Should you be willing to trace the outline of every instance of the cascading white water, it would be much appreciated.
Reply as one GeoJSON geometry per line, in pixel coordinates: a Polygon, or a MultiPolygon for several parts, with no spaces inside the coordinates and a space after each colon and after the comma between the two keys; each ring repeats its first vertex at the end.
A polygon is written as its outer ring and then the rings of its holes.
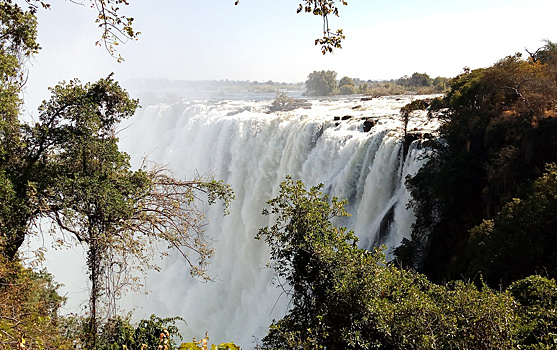
{"type": "MultiPolygon", "coordinates": [[[[209,224],[206,232],[213,238],[216,251],[209,272],[215,281],[203,283],[189,277],[187,264],[177,256],[166,259],[161,272],[150,274],[145,281],[146,295],[135,295],[132,299],[138,316],[147,316],[154,313],[160,316],[182,316],[189,325],[183,332],[185,337],[202,337],[207,330],[213,342],[233,341],[246,348],[253,347],[253,336],[261,339],[273,319],[280,319],[286,313],[288,301],[272,283],[273,271],[266,267],[269,257],[265,243],[254,239],[258,229],[271,224],[261,213],[266,201],[277,195],[280,182],[289,174],[309,186],[324,183],[324,193],[349,199],[348,210],[353,216],[342,221],[342,225],[354,230],[365,248],[385,244],[391,249],[397,246],[404,237],[408,237],[414,216],[406,207],[409,197],[404,185],[406,175],[415,173],[422,164],[418,149],[411,146],[406,159],[402,159],[401,123],[398,112],[412,97],[387,97],[364,101],[357,99],[311,100],[312,109],[298,109],[291,112],[266,113],[271,101],[198,101],[150,106],[141,110],[130,121],[130,125],[120,135],[121,147],[130,154],[136,166],[144,156],[158,163],[168,165],[180,178],[192,178],[195,173],[212,174],[230,184],[234,189],[236,198],[232,204],[230,215],[222,217],[222,208],[216,206],[208,209],[209,224]],[[376,118],[376,125],[368,132],[363,131],[364,118],[376,118]],[[334,117],[342,117],[350,115],[351,119],[334,121],[334,117]]],[[[408,128],[433,128],[424,124],[424,118],[413,118],[408,128]]]]}

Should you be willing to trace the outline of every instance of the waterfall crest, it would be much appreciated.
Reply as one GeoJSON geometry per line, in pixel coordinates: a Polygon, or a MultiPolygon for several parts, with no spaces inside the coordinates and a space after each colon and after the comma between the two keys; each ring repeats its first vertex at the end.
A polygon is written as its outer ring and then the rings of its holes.
{"type": "MultiPolygon", "coordinates": [[[[313,107],[289,112],[267,113],[270,101],[195,101],[149,106],[140,111],[120,135],[121,148],[128,152],[136,166],[142,157],[167,165],[181,178],[192,178],[195,173],[212,174],[230,184],[234,189],[236,198],[232,204],[230,215],[223,217],[221,208],[217,206],[206,209],[210,222],[205,232],[213,239],[216,252],[209,270],[214,282],[202,283],[189,277],[186,263],[177,256],[164,260],[162,272],[150,274],[145,281],[146,295],[136,295],[132,298],[138,315],[182,316],[188,324],[182,334],[187,338],[194,336],[201,338],[207,330],[214,343],[233,341],[245,348],[253,347],[252,335],[259,339],[265,334],[272,320],[281,318],[287,309],[288,301],[272,283],[273,271],[265,266],[270,256],[264,242],[253,239],[258,229],[271,224],[261,212],[267,201],[278,194],[279,184],[288,175],[305,182],[308,187],[324,183],[324,193],[349,200],[347,211],[353,215],[339,223],[354,230],[364,248],[387,244],[389,254],[409,233],[415,214],[406,208],[410,196],[404,185],[405,176],[416,172],[423,163],[420,150],[413,144],[403,160],[399,110],[412,97],[386,97],[365,101],[353,99],[325,100],[310,100],[313,107]],[[370,131],[364,132],[364,120],[371,118],[375,125],[370,131]]],[[[408,129],[435,130],[424,117],[415,117],[408,129]]]]}

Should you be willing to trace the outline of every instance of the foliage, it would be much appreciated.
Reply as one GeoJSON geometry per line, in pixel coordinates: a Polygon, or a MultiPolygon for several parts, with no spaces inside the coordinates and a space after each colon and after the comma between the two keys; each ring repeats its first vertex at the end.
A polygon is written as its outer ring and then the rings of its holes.
{"type": "MultiPolygon", "coordinates": [[[[0,17],[3,35],[0,45],[1,76],[0,93],[0,199],[3,205],[0,211],[0,255],[12,261],[17,260],[17,251],[27,236],[33,233],[33,226],[39,219],[49,218],[54,227],[71,234],[76,241],[86,247],[89,275],[92,285],[90,304],[91,332],[95,335],[98,316],[97,301],[104,297],[106,301],[113,301],[129,284],[138,286],[132,269],[150,267],[151,246],[161,241],[180,252],[191,265],[193,274],[206,278],[205,267],[213,251],[203,234],[204,216],[197,206],[203,194],[210,205],[221,198],[226,208],[233,197],[230,187],[211,178],[197,178],[190,181],[178,180],[163,168],[146,166],[136,171],[130,169],[129,156],[118,149],[116,127],[121,120],[133,115],[138,105],[110,76],[95,83],[82,85],[77,79],[51,88],[52,98],[40,105],[38,120],[33,123],[23,123],[18,120],[20,101],[19,94],[25,78],[23,63],[39,48],[36,42],[36,19],[31,11],[25,11],[10,2],[0,4],[0,17]],[[191,258],[189,252],[197,253],[198,259],[191,258]]],[[[108,303],[108,315],[115,310],[114,304],[108,303]]]]}
{"type": "Polygon", "coordinates": [[[346,76],[342,78],[341,78],[338,84],[338,86],[342,86],[346,85],[355,86],[354,80],[346,76]]]}
{"type": "Polygon", "coordinates": [[[406,87],[390,82],[382,82],[380,83],[375,83],[365,84],[365,86],[360,85],[359,89],[359,93],[364,94],[375,96],[403,95],[407,91],[406,87]]]}
{"type": "MultiPolygon", "coordinates": [[[[204,216],[196,207],[199,193],[205,193],[210,204],[221,198],[227,206],[232,197],[232,191],[227,185],[212,179],[197,179],[186,181],[175,179],[162,168],[153,167],[132,171],[129,164],[129,156],[118,149],[115,128],[119,121],[133,114],[138,104],[109,76],[93,84],[82,85],[76,80],[52,88],[52,98],[40,107],[39,121],[33,126],[23,125],[25,145],[22,150],[26,175],[15,180],[36,183],[29,205],[36,206],[37,216],[49,217],[56,226],[69,233],[88,250],[87,263],[92,284],[90,303],[91,329],[94,334],[99,313],[97,302],[102,296],[109,302],[122,293],[122,289],[132,282],[134,267],[149,266],[152,248],[157,242],[164,242],[181,253],[191,266],[193,274],[206,278],[205,267],[212,251],[203,235],[204,216]],[[188,254],[188,250],[197,253],[199,258],[197,263],[188,254]],[[113,274],[118,274],[117,284],[111,284],[113,274]]],[[[114,311],[114,305],[109,303],[108,315],[114,311]]]]}
{"type": "MultiPolygon", "coordinates": [[[[96,45],[103,45],[109,54],[114,57],[121,63],[124,59],[116,50],[119,45],[131,40],[137,40],[141,33],[133,28],[134,18],[121,14],[121,6],[129,6],[131,1],[127,0],[88,0],[89,6],[97,11],[97,16],[95,21],[102,33],[99,40],[97,40],[96,45]]],[[[342,28],[334,31],[329,28],[329,15],[339,16],[339,11],[337,4],[347,5],[347,1],[343,0],[304,0],[298,5],[297,13],[304,12],[322,17],[323,23],[323,37],[315,40],[315,45],[320,45],[322,53],[332,53],[334,49],[338,49],[342,48],[342,42],[345,38],[342,28]]],[[[50,1],[36,0],[24,0],[29,6],[29,13],[35,14],[39,7],[46,9],[51,9],[50,1]]],[[[239,4],[241,0],[235,0],[235,5],[239,4]]],[[[11,1],[8,1],[8,6],[11,6],[11,1]]]]}
{"type": "MultiPolygon", "coordinates": [[[[120,14],[121,6],[129,6],[129,0],[88,0],[89,6],[97,11],[97,15],[95,21],[102,33],[95,45],[103,45],[110,55],[116,58],[119,62],[123,61],[123,57],[116,53],[116,47],[121,44],[129,40],[137,40],[140,33],[133,28],[134,18],[120,14]]],[[[24,0],[28,5],[30,13],[35,14],[39,8],[47,9],[51,9],[51,5],[50,1],[36,0],[24,0]]],[[[7,1],[9,7],[12,1],[7,1]]],[[[84,5],[85,3],[78,3],[84,5]]]]}
{"type": "Polygon", "coordinates": [[[469,251],[471,258],[470,272],[481,271],[485,278],[494,285],[501,284],[508,285],[513,281],[526,277],[535,273],[542,273],[552,277],[557,277],[557,239],[555,231],[557,220],[555,214],[557,210],[557,167],[554,163],[547,166],[547,171],[533,183],[534,191],[523,200],[516,198],[505,205],[502,210],[494,219],[486,220],[480,225],[472,229],[469,251]]]}
{"type": "MultiPolygon", "coordinates": [[[[195,341],[195,337],[192,342],[182,343],[178,349],[179,350],[209,350],[209,337],[206,333],[204,338],[199,341],[195,341]]],[[[227,343],[222,343],[218,345],[212,344],[210,348],[212,350],[241,350],[241,348],[237,345],[232,342],[227,343]]]]}
{"type": "Polygon", "coordinates": [[[342,95],[352,95],[356,93],[356,88],[352,85],[342,85],[341,87],[340,85],[339,94],[342,95]]]}
{"type": "Polygon", "coordinates": [[[341,95],[350,95],[355,94],[357,90],[356,91],[355,82],[351,78],[344,76],[346,77],[341,78],[338,84],[339,88],[339,92],[337,92],[341,95]]]}
{"type": "Polygon", "coordinates": [[[553,349],[557,344],[557,285],[554,279],[548,279],[535,274],[524,279],[514,282],[509,289],[510,293],[521,306],[518,311],[519,316],[518,328],[519,330],[518,335],[521,345],[521,349],[553,349]]]}
{"type": "Polygon", "coordinates": [[[396,83],[403,86],[412,87],[423,87],[432,86],[433,84],[433,79],[429,77],[429,75],[425,73],[420,73],[414,72],[411,77],[404,76],[397,80],[396,79],[396,83]]]}
{"type": "Polygon", "coordinates": [[[449,78],[438,77],[433,80],[433,85],[412,85],[408,82],[401,83],[401,80],[409,79],[407,76],[396,80],[387,81],[369,82],[358,85],[358,93],[376,96],[401,95],[406,94],[414,94],[423,95],[447,92],[449,78]]]}
{"type": "Polygon", "coordinates": [[[337,86],[336,77],[337,73],[333,71],[326,71],[315,71],[309,74],[306,83],[305,81],[306,90],[306,94],[312,96],[325,96],[332,95],[336,93],[337,86]]]}
{"type": "Polygon", "coordinates": [[[555,60],[555,53],[557,50],[557,43],[552,42],[548,40],[544,40],[545,45],[537,49],[535,52],[531,53],[530,51],[526,50],[530,56],[530,59],[535,62],[539,61],[542,63],[550,63],[555,60]]]}
{"type": "Polygon", "coordinates": [[[28,268],[24,268],[20,261],[9,261],[0,255],[0,349],[71,349],[71,342],[63,338],[59,332],[60,319],[57,312],[65,300],[57,292],[59,286],[46,271],[37,272],[28,268]]]}
{"type": "Polygon", "coordinates": [[[435,88],[435,91],[438,92],[444,92],[448,89],[449,85],[449,80],[448,78],[437,76],[433,81],[433,83],[432,83],[435,88]]]}
{"type": "MultiPolygon", "coordinates": [[[[462,276],[473,277],[479,272],[470,270],[470,256],[465,248],[469,245],[470,229],[486,220],[492,220],[513,197],[521,197],[529,183],[541,174],[545,164],[557,161],[557,143],[554,136],[557,131],[554,115],[557,108],[557,60],[551,58],[557,55],[552,45],[548,44],[539,52],[544,52],[545,59],[524,59],[518,54],[504,58],[488,69],[467,70],[450,82],[450,90],[444,98],[433,102],[432,109],[438,109],[431,115],[440,119],[443,123],[439,131],[441,139],[430,141],[431,159],[409,183],[413,198],[413,206],[417,213],[417,222],[413,229],[414,246],[423,248],[418,259],[425,258],[421,266],[427,275],[438,281],[462,276]]],[[[524,268],[532,272],[537,268],[533,265],[524,268]]],[[[511,240],[502,240],[506,244],[513,244],[511,240]]],[[[489,283],[499,278],[492,276],[489,283]]],[[[537,253],[532,259],[539,259],[537,253]]]]}
{"type": "MultiPolygon", "coordinates": [[[[177,349],[175,338],[183,339],[176,325],[176,321],[183,321],[180,317],[162,318],[152,315],[149,319],[143,319],[136,324],[132,324],[129,318],[118,316],[111,317],[99,326],[99,331],[95,341],[95,349],[99,350],[152,349],[159,349],[170,350],[177,349]]],[[[92,339],[88,329],[89,319],[76,316],[69,316],[65,318],[65,322],[61,327],[64,333],[64,337],[72,341],[75,347],[80,348],[91,348],[92,339]]]]}
{"type": "Polygon", "coordinates": [[[282,92],[280,94],[276,94],[278,95],[272,103],[270,109],[270,111],[285,111],[293,109],[294,104],[294,100],[293,98],[286,95],[286,93],[282,92]]]}
{"type": "Polygon", "coordinates": [[[299,5],[297,12],[302,12],[311,13],[317,16],[321,16],[323,20],[323,37],[315,40],[315,45],[321,45],[321,50],[323,54],[332,53],[335,48],[342,48],[341,42],[345,39],[342,28],[333,32],[329,27],[329,15],[339,16],[339,11],[336,5],[338,3],[343,5],[347,5],[347,1],[343,0],[304,0],[299,5]]]}
{"type": "Polygon", "coordinates": [[[336,78],[336,72],[324,71],[313,71],[306,82],[306,94],[313,96],[325,96],[333,94],[354,94],[356,93],[374,96],[388,96],[392,95],[417,94],[422,95],[446,92],[448,85],[449,78],[439,77],[432,79],[425,73],[413,73],[413,78],[405,76],[399,79],[387,81],[374,81],[368,80],[367,82],[357,78],[342,77],[335,86],[329,77],[326,83],[324,77],[326,73],[331,74],[336,78]],[[311,86],[307,86],[309,82],[311,86]]]}
{"type": "MultiPolygon", "coordinates": [[[[329,15],[339,16],[339,10],[337,6],[337,2],[343,5],[348,5],[347,1],[343,0],[302,0],[304,1],[298,5],[297,13],[303,12],[322,17],[323,23],[323,37],[321,38],[315,39],[315,45],[321,45],[321,50],[324,56],[327,52],[332,53],[334,49],[338,49],[342,48],[342,40],[346,39],[342,29],[338,29],[335,31],[331,30],[329,26],[329,15]]],[[[239,4],[241,0],[235,0],[235,5],[239,4]]]]}
{"type": "Polygon", "coordinates": [[[275,269],[277,281],[283,290],[291,296],[291,308],[284,318],[273,323],[268,335],[263,339],[263,347],[271,349],[312,349],[316,348],[339,349],[405,349],[466,348],[497,349],[510,348],[514,343],[515,303],[507,293],[497,293],[485,286],[479,289],[471,283],[457,282],[444,286],[432,284],[423,275],[399,269],[388,263],[379,249],[373,253],[358,248],[354,232],[332,226],[331,219],[337,216],[347,215],[343,207],[345,202],[322,195],[320,186],[306,190],[301,182],[289,178],[282,184],[279,196],[269,201],[270,210],[264,210],[263,214],[276,216],[276,223],[259,231],[257,238],[264,238],[271,248],[271,266],[275,269]]]}
{"type": "Polygon", "coordinates": [[[3,2],[0,6],[0,29],[1,33],[0,48],[0,187],[0,200],[2,200],[2,207],[0,211],[0,246],[5,256],[14,257],[17,249],[23,242],[25,228],[34,213],[29,203],[33,190],[31,184],[27,184],[25,178],[19,179],[23,175],[13,168],[20,167],[22,162],[20,150],[23,144],[18,122],[19,108],[22,102],[19,95],[27,75],[22,64],[40,49],[36,41],[36,18],[31,12],[26,11],[14,4],[3,2]]]}

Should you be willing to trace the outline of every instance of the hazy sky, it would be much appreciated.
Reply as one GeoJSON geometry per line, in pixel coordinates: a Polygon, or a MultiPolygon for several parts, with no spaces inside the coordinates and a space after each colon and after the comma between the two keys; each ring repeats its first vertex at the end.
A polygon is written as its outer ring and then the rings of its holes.
{"type": "Polygon", "coordinates": [[[312,70],[336,70],[338,75],[370,79],[389,79],[424,71],[431,76],[455,76],[466,66],[472,68],[487,67],[502,57],[526,49],[533,50],[542,45],[542,39],[557,40],[557,28],[554,17],[557,12],[557,0],[348,0],[349,5],[340,7],[341,17],[329,20],[332,28],[343,28],[347,37],[342,49],[324,57],[312,41],[321,35],[322,26],[320,18],[307,14],[295,14],[300,0],[244,0],[236,7],[233,0],[133,0],[121,11],[135,17],[135,29],[142,32],[138,42],[129,42],[119,48],[126,61],[118,65],[103,48],[93,45],[101,34],[94,22],[95,12],[87,6],[80,6],[64,0],[52,0],[52,10],[39,12],[39,39],[43,49],[32,61],[27,89],[27,108],[33,111],[40,100],[48,97],[47,86],[77,77],[84,81],[95,80],[114,72],[117,79],[123,82],[133,78],[163,78],[187,80],[218,79],[297,82],[304,81],[312,70]]]}

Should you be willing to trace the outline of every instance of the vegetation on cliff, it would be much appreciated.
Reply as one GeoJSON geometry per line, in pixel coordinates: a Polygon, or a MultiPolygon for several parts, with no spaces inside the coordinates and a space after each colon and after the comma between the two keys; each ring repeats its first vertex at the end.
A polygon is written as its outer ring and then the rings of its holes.
{"type": "Polygon", "coordinates": [[[275,223],[260,230],[257,238],[266,240],[271,250],[271,265],[276,273],[276,283],[291,297],[292,305],[284,318],[274,321],[267,336],[263,340],[263,349],[469,349],[552,348],[557,340],[555,309],[557,305],[557,286],[554,279],[532,276],[514,283],[506,291],[496,291],[485,285],[477,286],[472,282],[457,281],[444,284],[433,284],[426,276],[413,271],[401,269],[386,261],[380,249],[373,252],[357,248],[355,233],[331,223],[332,218],[346,215],[343,201],[325,196],[320,192],[321,186],[306,189],[303,183],[288,178],[282,183],[279,195],[268,202],[269,206],[263,213],[277,218],[275,223]]]}
{"type": "Polygon", "coordinates": [[[507,286],[515,280],[536,273],[556,278],[553,262],[555,231],[550,229],[555,168],[546,164],[557,162],[557,51],[554,43],[548,43],[525,59],[519,54],[504,58],[491,67],[483,69],[468,70],[451,81],[449,92],[442,98],[435,100],[430,108],[431,116],[442,119],[439,138],[430,140],[426,146],[433,150],[430,161],[408,182],[413,196],[413,206],[417,211],[417,222],[412,232],[413,242],[408,242],[398,251],[407,264],[419,269],[437,281],[466,277],[473,278],[485,272],[486,281],[491,287],[507,286]],[[513,259],[513,272],[504,272],[503,264],[513,259]]]}

